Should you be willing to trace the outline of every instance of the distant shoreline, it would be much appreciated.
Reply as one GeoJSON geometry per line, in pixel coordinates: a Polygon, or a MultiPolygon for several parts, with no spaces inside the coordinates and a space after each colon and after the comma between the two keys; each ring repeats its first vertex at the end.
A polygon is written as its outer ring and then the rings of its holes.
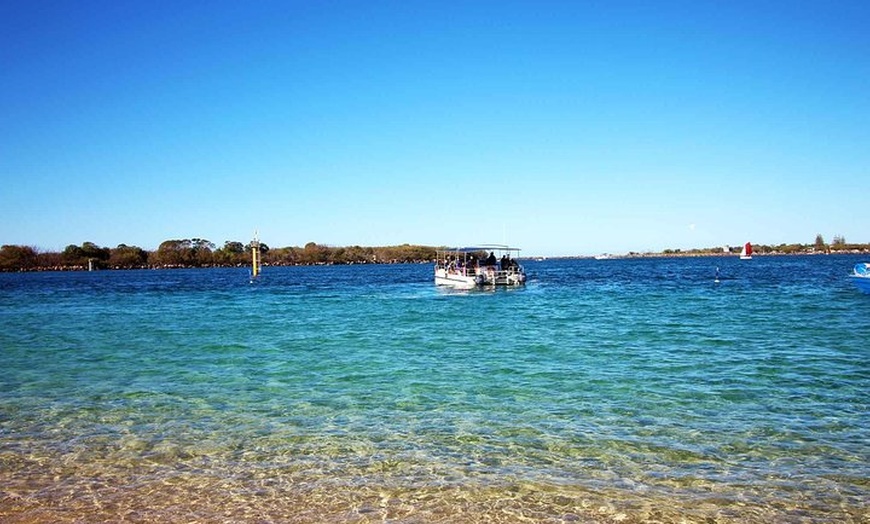
{"type": "MultiPolygon", "coordinates": [[[[682,252],[678,253],[654,252],[646,252],[642,253],[614,254],[607,254],[606,256],[594,255],[534,257],[519,257],[523,259],[541,259],[545,260],[562,259],[596,259],[600,260],[619,259],[667,258],[739,258],[739,253],[682,252]]],[[[777,251],[764,253],[753,253],[752,258],[761,258],[775,256],[829,256],[870,254],[870,249],[859,250],[854,250],[823,252],[781,252],[777,251]]]]}
{"type": "MultiPolygon", "coordinates": [[[[153,271],[207,269],[249,269],[251,264],[233,265],[225,265],[213,264],[211,265],[153,265],[125,267],[104,267],[91,270],[86,266],[64,266],[36,267],[12,269],[0,268],[0,273],[64,272],[113,271],[130,271],[149,270],[153,271]]],[[[706,258],[739,259],[739,255],[720,253],[648,253],[609,255],[605,258],[587,255],[550,256],[544,257],[518,257],[518,260],[526,262],[540,262],[558,260],[599,260],[603,262],[610,260],[674,259],[681,258],[706,258]]],[[[263,267],[301,267],[324,266],[382,265],[419,264],[432,264],[435,260],[387,260],[383,261],[290,263],[263,264],[263,267]]],[[[870,255],[870,251],[842,251],[827,253],[778,253],[753,254],[752,258],[789,257],[802,256],[839,256],[870,255]]]]}
{"type": "MultiPolygon", "coordinates": [[[[257,241],[246,244],[229,241],[219,248],[207,239],[165,240],[156,251],[148,251],[138,247],[122,244],[115,248],[101,247],[87,241],[80,246],[70,245],[61,252],[42,252],[32,246],[6,245],[0,246],[0,272],[113,270],[231,267],[250,267],[253,249],[260,253],[259,260],[264,267],[334,265],[417,263],[433,263],[440,247],[406,244],[395,246],[373,247],[354,246],[338,247],[322,245],[311,242],[302,247],[269,248],[266,244],[257,241]]],[[[698,249],[667,249],[661,252],[633,252],[614,254],[563,256],[519,256],[523,260],[577,259],[683,258],[688,257],[726,257],[739,256],[738,248],[719,247],[698,249]]],[[[758,245],[753,246],[753,257],[803,255],[870,254],[870,244],[849,244],[839,242],[834,244],[781,244],[776,246],[758,245]]]]}

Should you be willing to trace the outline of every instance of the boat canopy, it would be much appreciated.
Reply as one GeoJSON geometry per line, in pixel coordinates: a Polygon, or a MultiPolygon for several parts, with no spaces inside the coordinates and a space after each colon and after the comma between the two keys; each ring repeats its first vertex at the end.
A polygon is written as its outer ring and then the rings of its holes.
{"type": "Polygon", "coordinates": [[[474,253],[476,252],[497,250],[498,251],[520,252],[520,248],[516,248],[505,245],[495,244],[480,244],[482,245],[474,246],[447,248],[439,249],[439,251],[452,252],[474,253]]]}

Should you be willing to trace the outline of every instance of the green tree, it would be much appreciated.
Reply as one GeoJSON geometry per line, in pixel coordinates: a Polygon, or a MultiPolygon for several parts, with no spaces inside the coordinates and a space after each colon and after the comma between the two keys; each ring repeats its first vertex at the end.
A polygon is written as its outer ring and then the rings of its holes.
{"type": "Polygon", "coordinates": [[[168,267],[173,267],[182,266],[185,262],[183,257],[184,241],[180,240],[166,240],[159,245],[157,251],[151,254],[150,260],[153,265],[168,267]]]}
{"type": "Polygon", "coordinates": [[[41,268],[50,269],[60,269],[63,265],[60,252],[42,252],[37,254],[37,266],[41,268]]]}
{"type": "Polygon", "coordinates": [[[237,254],[243,254],[245,251],[245,246],[241,242],[235,241],[226,241],[222,249],[228,253],[239,255],[237,254]]]}
{"type": "Polygon", "coordinates": [[[214,251],[213,256],[214,263],[217,265],[228,266],[238,266],[243,264],[246,256],[245,247],[241,242],[235,241],[226,241],[224,246],[214,251]]]}
{"type": "Polygon", "coordinates": [[[213,243],[205,239],[195,238],[189,241],[187,254],[188,256],[188,261],[187,265],[197,267],[201,267],[211,265],[213,264],[213,253],[215,246],[213,243]]]}
{"type": "Polygon", "coordinates": [[[826,251],[827,247],[822,235],[818,233],[815,239],[814,248],[817,251],[826,251]]]}
{"type": "Polygon", "coordinates": [[[92,260],[97,267],[106,267],[112,251],[107,248],[101,248],[92,242],[84,242],[81,246],[69,245],[65,248],[60,257],[62,265],[72,268],[87,268],[92,260]]]}
{"type": "Polygon", "coordinates": [[[61,255],[61,259],[64,266],[73,266],[84,267],[87,263],[83,250],[78,246],[70,244],[64,250],[61,255]]]}
{"type": "Polygon", "coordinates": [[[150,258],[152,264],[165,267],[199,267],[211,265],[213,262],[213,254],[214,244],[209,241],[204,239],[194,238],[195,239],[167,240],[160,244],[157,251],[150,258]]]}
{"type": "Polygon", "coordinates": [[[269,265],[295,265],[299,264],[301,258],[299,249],[295,247],[285,247],[279,248],[271,249],[263,254],[263,262],[269,265]]]}
{"type": "Polygon", "coordinates": [[[136,246],[128,246],[124,244],[120,244],[114,249],[110,250],[110,256],[108,260],[108,267],[125,269],[142,268],[147,266],[148,258],[148,253],[144,250],[136,246]]]}
{"type": "Polygon", "coordinates": [[[309,242],[304,246],[302,253],[301,262],[305,264],[319,264],[326,263],[329,258],[329,250],[327,247],[318,245],[314,242],[309,242]]]}
{"type": "Polygon", "coordinates": [[[102,248],[91,242],[84,242],[81,247],[83,256],[89,259],[94,259],[100,261],[108,261],[111,254],[109,248],[102,248]]]}
{"type": "Polygon", "coordinates": [[[7,245],[3,245],[0,249],[0,270],[5,271],[18,271],[32,269],[37,266],[37,253],[35,249],[29,246],[7,245]]]}

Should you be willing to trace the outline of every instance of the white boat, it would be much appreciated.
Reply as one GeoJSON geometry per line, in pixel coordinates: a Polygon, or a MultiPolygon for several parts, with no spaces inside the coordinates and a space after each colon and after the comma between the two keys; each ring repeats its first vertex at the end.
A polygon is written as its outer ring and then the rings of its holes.
{"type": "Polygon", "coordinates": [[[446,248],[437,250],[434,276],[436,285],[448,286],[460,289],[472,289],[477,287],[496,286],[521,286],[525,284],[526,276],[524,269],[516,260],[520,249],[498,244],[485,244],[480,246],[457,248],[446,248]]]}
{"type": "Polygon", "coordinates": [[[743,247],[743,248],[740,255],[740,259],[744,260],[748,260],[752,259],[752,246],[750,242],[747,242],[743,247]]]}
{"type": "Polygon", "coordinates": [[[870,263],[857,263],[854,267],[851,277],[852,281],[858,289],[865,293],[870,294],[870,263]]]}

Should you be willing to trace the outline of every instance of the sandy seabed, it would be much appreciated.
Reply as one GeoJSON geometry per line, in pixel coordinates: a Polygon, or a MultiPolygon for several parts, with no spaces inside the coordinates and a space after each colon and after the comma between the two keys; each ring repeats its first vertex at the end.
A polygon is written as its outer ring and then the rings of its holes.
{"type": "Polygon", "coordinates": [[[31,463],[26,470],[0,469],[0,521],[7,523],[136,523],[143,522],[190,523],[490,523],[732,523],[787,522],[804,523],[870,523],[870,513],[861,502],[806,501],[797,505],[792,501],[760,503],[723,496],[708,488],[684,498],[618,488],[551,484],[515,481],[481,483],[474,480],[434,486],[410,486],[399,477],[353,479],[323,476],[324,471],[316,472],[286,469],[225,472],[217,475],[207,469],[188,465],[154,465],[127,470],[116,468],[100,471],[96,465],[78,467],[74,472],[67,466],[31,463]]]}

